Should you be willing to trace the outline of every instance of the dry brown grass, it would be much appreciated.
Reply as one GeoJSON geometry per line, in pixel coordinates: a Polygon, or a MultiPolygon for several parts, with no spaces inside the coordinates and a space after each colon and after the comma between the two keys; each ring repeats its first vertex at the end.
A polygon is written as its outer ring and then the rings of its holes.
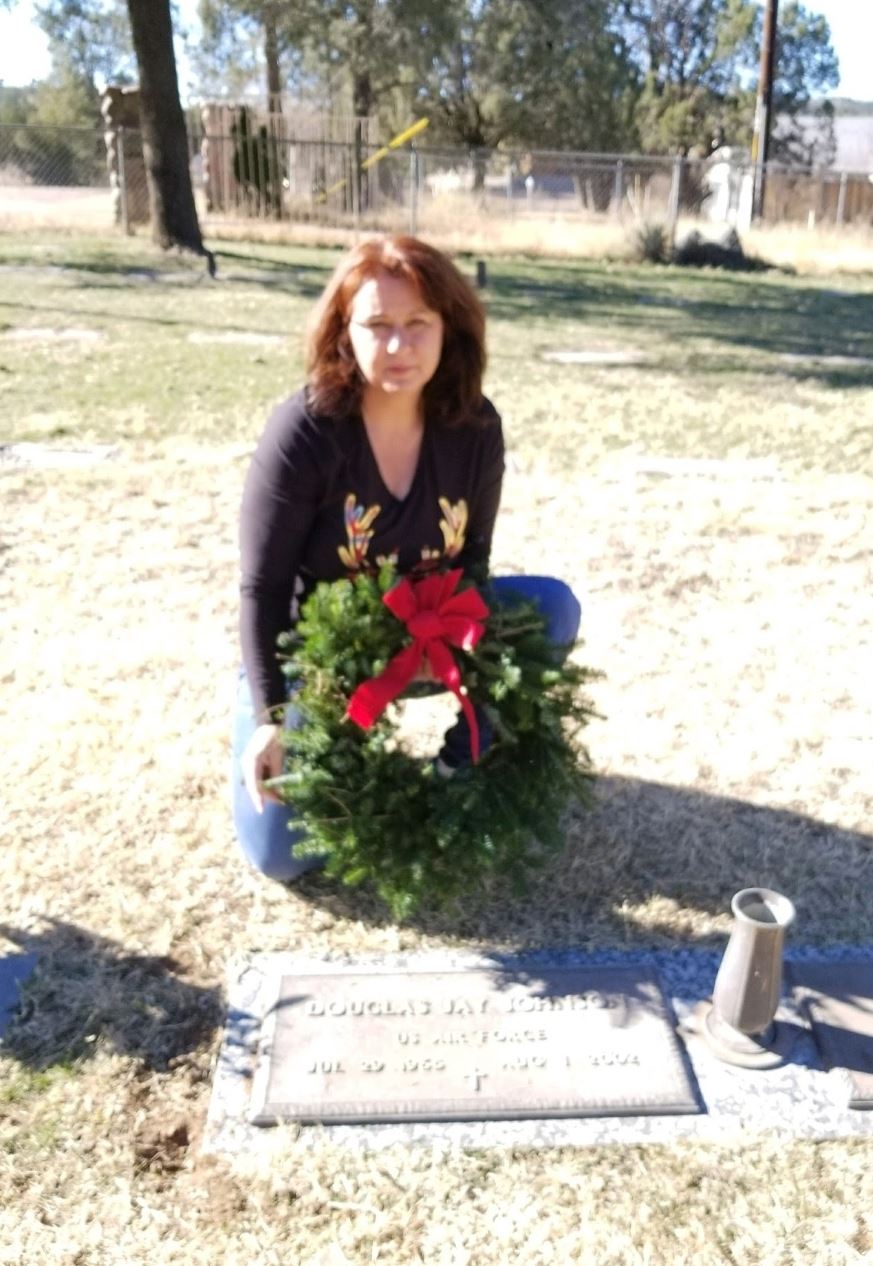
{"type": "Polygon", "coordinates": [[[790,481],[778,486],[651,478],[615,463],[566,490],[532,462],[511,473],[497,547],[498,562],[573,576],[586,592],[588,659],[609,669],[591,742],[605,776],[596,814],[569,820],[567,853],[522,902],[496,889],[449,916],[426,911],[417,925],[396,929],[367,894],[345,895],[316,877],[290,892],[251,877],[237,859],[226,807],[227,720],[234,669],[234,520],[242,463],[238,450],[132,452],[111,468],[5,476],[14,617],[3,732],[11,820],[3,883],[8,943],[39,949],[41,971],[5,1062],[6,1107],[0,1133],[0,1261],[91,1263],[258,1261],[484,1263],[493,1261],[854,1263],[873,1246],[873,1192],[867,1155],[858,1143],[604,1150],[582,1153],[339,1154],[330,1144],[301,1153],[290,1136],[263,1172],[243,1173],[198,1156],[224,965],[237,948],[374,951],[456,944],[669,944],[725,932],[728,896],[747,882],[772,882],[796,899],[802,940],[865,937],[871,923],[870,783],[863,753],[871,714],[857,649],[871,635],[870,578],[863,528],[872,489],[854,480],[790,481]],[[568,497],[581,503],[575,534],[591,542],[583,561],[565,535],[568,497]]]}
{"type": "MultiPolygon", "coordinates": [[[[471,1263],[674,1263],[848,1266],[873,1256],[873,1181],[865,1143],[741,1140],[732,1145],[538,1152],[393,1150],[370,1155],[280,1138],[268,1162],[249,1169],[199,1155],[227,963],[238,950],[297,950],[310,955],[447,947],[711,944],[726,931],[729,895],[746,883],[773,882],[797,903],[799,941],[869,940],[873,899],[869,749],[873,703],[867,662],[873,627],[873,572],[869,536],[873,480],[851,472],[805,472],[802,453],[775,479],[739,462],[716,476],[650,473],[630,442],[613,453],[581,440],[579,464],[567,463],[567,409],[558,406],[530,439],[513,396],[506,400],[513,454],[494,553],[497,569],[558,573],[578,586],[585,610],[586,660],[608,672],[594,693],[605,718],[590,729],[590,745],[603,775],[596,812],[568,815],[566,852],[521,901],[496,884],[448,914],[426,909],[412,925],[395,927],[370,893],[344,893],[316,875],[287,891],[250,875],[238,858],[227,807],[228,727],[236,664],[236,510],[248,446],[175,439],[124,441],[117,461],[81,470],[4,470],[0,603],[3,648],[4,852],[0,949],[35,948],[41,965],[0,1062],[0,1264],[115,1266],[143,1263],[471,1263]]],[[[592,369],[586,389],[607,415],[613,379],[592,369]]],[[[870,390],[856,387],[840,398],[860,418],[870,390]]]]}
{"type": "MultiPolygon", "coordinates": [[[[470,195],[446,195],[422,200],[416,219],[416,231],[447,251],[497,256],[517,254],[597,260],[630,260],[635,256],[639,222],[628,213],[622,220],[583,211],[528,209],[522,203],[509,215],[503,203],[479,205],[470,195]]],[[[747,250],[770,263],[805,275],[873,273],[873,229],[868,225],[816,226],[781,224],[756,227],[741,234],[747,250]]],[[[361,233],[411,231],[411,214],[409,208],[388,208],[356,225],[349,215],[325,213],[324,222],[277,222],[240,219],[231,214],[207,213],[201,196],[197,198],[204,234],[211,242],[234,241],[334,247],[351,245],[361,233]]],[[[114,228],[111,190],[28,187],[0,187],[0,230],[11,233],[36,229],[103,235],[114,228]]],[[[725,229],[709,222],[683,218],[677,227],[677,237],[695,228],[705,236],[719,237],[725,229]]],[[[135,231],[146,236],[144,227],[135,231]]]]}
{"type": "MultiPolygon", "coordinates": [[[[638,223],[629,217],[622,222],[604,217],[521,213],[516,218],[504,218],[474,209],[466,199],[461,207],[436,203],[418,213],[416,231],[447,251],[473,253],[486,256],[519,255],[624,261],[635,258],[638,223]]],[[[838,228],[776,225],[756,227],[740,234],[746,250],[773,265],[797,271],[801,275],[863,274],[873,272],[873,229],[863,225],[838,228]]],[[[409,232],[411,221],[406,211],[370,218],[357,230],[350,221],[345,224],[242,222],[217,216],[204,220],[211,240],[286,243],[317,246],[349,246],[363,232],[409,232]]],[[[685,218],[677,225],[677,238],[693,230],[717,240],[726,232],[722,225],[685,218]]]]}
{"type": "Polygon", "coordinates": [[[873,272],[873,229],[868,225],[808,228],[801,225],[775,225],[756,228],[742,235],[744,243],[753,253],[774,264],[794,268],[801,274],[864,273],[873,272]]]}
{"type": "Polygon", "coordinates": [[[99,188],[68,188],[29,186],[16,187],[0,186],[0,228],[9,233],[17,230],[54,229],[82,232],[105,233],[113,227],[113,196],[111,190],[99,188]]]}

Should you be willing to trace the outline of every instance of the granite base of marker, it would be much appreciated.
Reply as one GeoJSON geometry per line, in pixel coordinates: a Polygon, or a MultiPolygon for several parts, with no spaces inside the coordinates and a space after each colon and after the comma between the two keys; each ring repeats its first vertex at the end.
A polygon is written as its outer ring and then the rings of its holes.
{"type": "MultiPolygon", "coordinates": [[[[813,1034],[808,998],[802,988],[787,989],[776,1018],[783,1033],[791,1037],[789,1057],[783,1066],[759,1071],[734,1067],[715,1058],[703,1038],[695,1033],[695,1008],[710,996],[721,959],[720,952],[686,949],[648,952],[540,952],[521,956],[444,954],[361,956],[314,960],[291,954],[257,954],[238,961],[230,974],[226,1031],[218,1059],[204,1143],[206,1151],[231,1155],[266,1153],[275,1141],[276,1129],[251,1124],[252,1094],[265,1018],[275,1003],[279,978],[323,971],[326,964],[359,970],[532,972],[552,969],[637,968],[653,972],[675,1017],[701,1107],[699,1114],[634,1114],[516,1119],[292,1126],[299,1141],[316,1147],[326,1142],[369,1150],[397,1144],[476,1148],[487,1147],[545,1147],[659,1143],[688,1139],[719,1143],[759,1137],[821,1139],[873,1135],[873,1112],[850,1107],[855,1089],[850,1076],[841,1068],[826,1068],[813,1034]]],[[[791,981],[792,966],[814,965],[873,964],[873,945],[820,948],[792,947],[786,956],[786,978],[791,981]]]]}

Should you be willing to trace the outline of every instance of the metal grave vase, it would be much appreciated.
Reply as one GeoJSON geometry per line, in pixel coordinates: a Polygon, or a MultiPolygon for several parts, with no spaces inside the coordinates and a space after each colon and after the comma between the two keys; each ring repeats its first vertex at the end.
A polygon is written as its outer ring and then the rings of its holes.
{"type": "Polygon", "coordinates": [[[738,892],[731,902],[734,923],[714,987],[712,1005],[706,1020],[707,1038],[721,1058],[740,1064],[767,1066],[776,1054],[776,1027],[773,1022],[781,994],[783,953],[786,932],[795,917],[794,907],[787,897],[767,888],[748,888],[738,892]]]}

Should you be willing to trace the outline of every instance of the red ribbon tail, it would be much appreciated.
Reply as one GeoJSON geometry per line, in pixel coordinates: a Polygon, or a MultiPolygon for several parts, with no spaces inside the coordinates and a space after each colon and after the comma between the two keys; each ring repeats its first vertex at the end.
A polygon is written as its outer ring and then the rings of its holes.
{"type": "Polygon", "coordinates": [[[479,760],[480,750],[480,745],[478,725],[474,709],[468,695],[459,691],[456,692],[467,720],[470,732],[472,763],[477,764],[479,760]]]}
{"type": "Polygon", "coordinates": [[[427,650],[428,657],[435,674],[452,692],[458,699],[468,723],[470,734],[472,759],[474,764],[479,760],[480,746],[478,724],[473,706],[466,692],[462,689],[460,671],[445,642],[440,639],[434,639],[428,643],[427,650]]]}
{"type": "Polygon", "coordinates": [[[420,665],[422,649],[420,643],[416,642],[402,650],[392,659],[382,673],[358,686],[350,698],[346,713],[351,720],[365,730],[369,729],[393,699],[403,691],[415,675],[420,665]]]}

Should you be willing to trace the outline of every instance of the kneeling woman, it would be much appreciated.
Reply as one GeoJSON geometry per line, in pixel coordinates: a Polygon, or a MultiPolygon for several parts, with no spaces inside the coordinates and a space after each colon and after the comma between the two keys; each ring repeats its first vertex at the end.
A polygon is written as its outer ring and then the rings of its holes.
{"type": "MultiPolygon", "coordinates": [[[[245,487],[241,518],[241,633],[244,669],[240,679],[234,734],[234,817],[239,842],[252,865],[271,878],[289,881],[319,861],[292,857],[291,811],[263,784],[283,771],[281,710],[286,704],[286,685],[276,655],[277,638],[292,625],[297,607],[319,581],[336,580],[392,556],[402,574],[446,566],[484,570],[488,561],[505,464],[500,417],[480,389],[485,365],[484,312],[476,294],[447,257],[417,239],[392,236],[366,241],[342,259],[316,307],[307,340],[307,385],[273,411],[252,461],[245,487]]],[[[491,581],[491,599],[511,593],[539,602],[551,640],[562,647],[575,641],[580,612],[573,594],[562,582],[546,577],[507,577],[491,581]]],[[[469,731],[462,718],[447,735],[437,766],[445,774],[469,760],[469,731]]],[[[293,704],[287,706],[285,724],[293,727],[293,704]]]]}

